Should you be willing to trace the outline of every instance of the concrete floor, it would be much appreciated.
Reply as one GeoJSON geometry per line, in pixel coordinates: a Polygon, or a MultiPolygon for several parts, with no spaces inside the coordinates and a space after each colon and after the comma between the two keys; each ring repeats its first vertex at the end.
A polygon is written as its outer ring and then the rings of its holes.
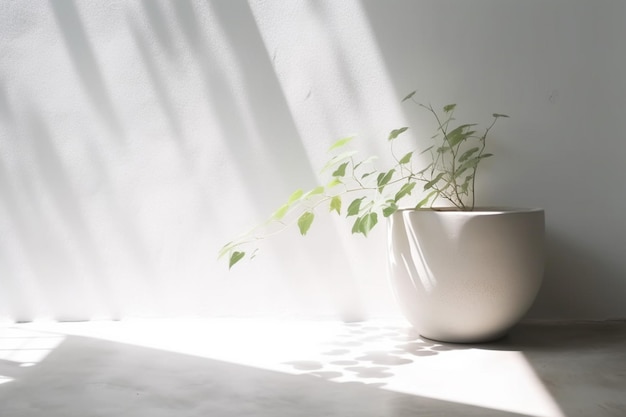
{"type": "Polygon", "coordinates": [[[0,417],[49,416],[67,417],[250,416],[261,417],[324,416],[387,417],[404,416],[626,416],[626,322],[519,325],[506,339],[487,345],[449,345],[420,339],[402,320],[385,320],[348,324],[326,321],[213,320],[161,320],[67,323],[33,323],[0,326],[0,417]]]}

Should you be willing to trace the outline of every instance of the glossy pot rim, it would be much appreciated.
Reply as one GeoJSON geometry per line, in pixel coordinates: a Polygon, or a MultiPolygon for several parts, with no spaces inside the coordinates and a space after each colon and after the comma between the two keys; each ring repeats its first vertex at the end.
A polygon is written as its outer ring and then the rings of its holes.
{"type": "Polygon", "coordinates": [[[421,212],[427,213],[446,214],[467,215],[465,216],[480,215],[511,214],[518,213],[540,213],[544,212],[544,208],[530,207],[517,207],[495,206],[479,206],[481,207],[476,207],[472,210],[461,210],[455,207],[444,207],[422,208],[414,208],[408,207],[400,208],[394,213],[421,212]]]}

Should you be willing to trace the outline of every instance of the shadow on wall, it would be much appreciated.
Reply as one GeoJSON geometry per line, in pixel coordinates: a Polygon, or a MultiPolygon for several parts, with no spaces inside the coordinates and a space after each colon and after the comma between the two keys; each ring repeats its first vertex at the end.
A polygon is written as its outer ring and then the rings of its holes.
{"type": "Polygon", "coordinates": [[[268,55],[248,5],[243,2],[207,2],[208,12],[218,19],[209,32],[204,27],[192,2],[173,2],[172,6],[177,22],[202,74],[204,86],[211,110],[216,114],[222,138],[231,155],[230,160],[237,165],[242,173],[248,173],[253,169],[265,175],[247,175],[246,179],[249,192],[264,211],[273,210],[273,206],[263,207],[268,195],[279,198],[292,192],[298,184],[316,184],[314,170],[310,165],[306,152],[300,140],[268,55]],[[236,67],[228,68],[228,62],[216,52],[225,47],[236,67]],[[282,187],[268,187],[265,180],[270,174],[282,187]],[[224,39],[215,39],[208,35],[211,31],[224,34],[224,39]],[[254,141],[257,135],[262,141],[263,147],[254,141]],[[287,171],[291,175],[281,175],[287,171]],[[239,96],[237,88],[242,89],[239,96]]]}
{"type": "Polygon", "coordinates": [[[230,363],[119,343],[74,336],[67,336],[40,362],[23,368],[18,361],[0,360],[0,399],[3,405],[3,416],[14,417],[44,412],[51,417],[62,417],[70,415],[89,415],[106,410],[107,415],[243,416],[272,417],[321,416],[356,416],[363,417],[431,415],[496,416],[523,416],[520,414],[382,390],[360,383],[334,383],[309,375],[292,375],[230,363]]]}
{"type": "MultiPolygon", "coordinates": [[[[606,260],[594,255],[595,251],[578,243],[573,239],[565,236],[557,230],[547,228],[546,233],[546,270],[542,287],[533,309],[542,312],[542,316],[548,316],[552,318],[576,318],[597,317],[603,313],[602,319],[613,319],[618,318],[608,316],[611,307],[623,303],[623,294],[626,288],[618,288],[615,283],[624,281],[618,279],[626,275],[618,265],[612,265],[606,260]]],[[[531,310],[530,317],[534,315],[531,310]]]]}
{"type": "Polygon", "coordinates": [[[9,104],[6,84],[4,80],[0,78],[0,120],[7,126],[13,126],[14,122],[14,115],[9,104]]]}
{"type": "MultiPolygon", "coordinates": [[[[222,222],[214,213],[224,206],[204,183],[196,184],[221,174],[220,166],[194,166],[198,154],[217,153],[211,142],[223,141],[227,154],[210,160],[235,165],[247,194],[260,203],[249,208],[267,214],[279,204],[297,187],[317,182],[278,79],[249,5],[245,2],[151,2],[115,7],[102,6],[91,16],[89,4],[66,0],[42,6],[52,23],[53,36],[58,36],[59,50],[50,51],[51,59],[69,63],[70,76],[86,98],[85,107],[78,103],[60,113],[45,107],[46,89],[23,100],[28,106],[9,95],[0,80],[0,117],[28,146],[30,155],[17,148],[18,164],[0,160],[0,170],[8,172],[0,178],[1,192],[16,235],[14,248],[21,258],[6,256],[2,288],[14,288],[7,297],[8,317],[26,321],[43,314],[70,320],[90,318],[94,310],[107,317],[123,316],[140,304],[148,314],[160,314],[172,295],[160,293],[160,285],[180,288],[207,280],[206,262],[197,267],[199,256],[212,257],[205,244],[221,245],[216,236],[222,222]],[[161,59],[172,61],[201,76],[188,80],[200,87],[200,99],[190,104],[202,108],[202,98],[208,102],[209,115],[216,125],[202,127],[221,134],[216,138],[197,135],[198,142],[193,144],[183,116],[186,109],[176,101],[179,96],[161,59]],[[131,119],[124,110],[133,102],[116,102],[119,85],[111,85],[110,70],[120,56],[132,58],[129,75],[146,77],[145,91],[129,89],[122,94],[146,94],[149,105],[131,110],[138,113],[131,119]],[[167,153],[166,164],[184,166],[181,176],[174,168],[153,173],[150,169],[158,163],[156,150],[170,149],[150,136],[152,132],[142,124],[152,107],[157,108],[156,117],[164,116],[165,140],[178,141],[179,154],[167,153]],[[173,200],[182,196],[190,200],[149,211],[158,225],[142,227],[141,209],[154,201],[173,200]],[[86,173],[67,161],[85,157],[87,173],[94,176],[93,188],[75,187],[78,177],[86,173]],[[88,127],[93,131],[70,125],[73,120],[92,112],[104,123],[88,127]],[[106,31],[107,20],[127,16],[127,21],[106,31]],[[173,222],[188,215],[182,225],[201,224],[190,232],[173,222]],[[222,62],[223,55],[216,53],[215,46],[225,47],[229,62],[222,62]],[[169,180],[182,192],[170,199],[169,180]],[[208,15],[216,27],[205,26],[208,15]],[[141,184],[142,189],[131,189],[134,184],[141,184]],[[124,184],[118,178],[130,178],[124,184]]],[[[341,276],[350,295],[356,293],[355,274],[332,272],[341,276]]],[[[323,281],[325,292],[341,292],[331,277],[323,281]]],[[[17,82],[15,96],[23,99],[17,82]]]]}
{"type": "MultiPolygon", "coordinates": [[[[24,114],[28,127],[27,133],[22,138],[23,145],[27,147],[32,160],[21,172],[5,172],[0,183],[0,193],[7,198],[6,205],[28,264],[33,274],[16,273],[22,280],[32,276],[32,282],[15,283],[15,277],[10,274],[5,285],[23,288],[18,293],[22,299],[12,309],[14,318],[20,321],[31,320],[46,310],[53,311],[56,318],[70,320],[82,319],[94,307],[89,305],[88,296],[95,289],[114,317],[119,317],[120,313],[112,283],[106,272],[106,268],[97,239],[92,233],[88,217],[81,199],[59,154],[56,140],[38,109],[30,105],[24,114]],[[92,273],[78,272],[85,263],[92,273]],[[18,178],[12,183],[5,179],[18,178]],[[65,235],[67,240],[58,241],[65,235]]],[[[125,229],[128,235],[131,229],[125,229]]],[[[0,169],[7,169],[0,164],[0,169]]]]}
{"type": "Polygon", "coordinates": [[[95,55],[74,2],[65,0],[66,1],[53,1],[49,3],[55,17],[64,40],[83,87],[101,116],[117,138],[121,140],[124,139],[125,133],[114,106],[95,55]]]}
{"type": "Polygon", "coordinates": [[[613,115],[614,109],[623,109],[624,95],[616,94],[625,63],[622,50],[611,46],[620,38],[622,26],[607,23],[607,18],[623,15],[623,4],[606,4],[598,14],[589,13],[585,4],[572,8],[558,2],[540,6],[525,1],[504,5],[492,0],[477,5],[462,1],[442,2],[433,1],[413,2],[391,0],[387,2],[364,1],[363,5],[397,89],[402,94],[406,85],[419,84],[420,92],[434,99],[456,100],[461,97],[471,97],[476,111],[489,102],[502,103],[504,112],[511,112],[510,129],[497,130],[493,149],[496,155],[491,176],[488,170],[481,171],[481,200],[509,205],[536,205],[546,208],[547,234],[547,268],[543,285],[530,317],[604,319],[626,316],[623,300],[626,294],[625,230],[621,215],[626,208],[623,190],[624,121],[613,115]],[[579,68],[564,80],[561,75],[574,67],[579,68]],[[586,71],[583,62],[593,63],[586,71]],[[593,218],[598,208],[602,214],[593,218]],[[589,30],[597,26],[603,30],[589,30]]]}
{"type": "MultiPolygon", "coordinates": [[[[173,3],[175,14],[187,40],[196,56],[199,67],[203,69],[207,94],[214,102],[232,158],[244,174],[255,203],[263,216],[268,216],[277,206],[263,204],[272,199],[280,204],[297,188],[311,188],[319,183],[315,174],[320,168],[313,167],[299,134],[274,66],[277,51],[268,51],[249,4],[245,2],[227,2],[213,1],[204,3],[209,13],[215,16],[217,26],[207,32],[198,18],[191,3],[179,2],[173,3]],[[220,32],[236,67],[232,75],[217,70],[217,57],[211,55],[209,45],[218,42],[209,34],[220,32]],[[220,91],[234,81],[240,81],[244,100],[231,92],[220,91]],[[255,151],[255,136],[261,140],[261,147],[255,151]],[[261,161],[263,170],[255,169],[261,161]],[[220,98],[228,93],[226,101],[220,98]],[[265,175],[248,175],[253,172],[265,175]],[[272,185],[268,186],[269,177],[272,185]]],[[[300,293],[309,286],[321,289],[323,294],[332,294],[340,300],[333,303],[342,317],[362,314],[359,308],[346,307],[345,304],[360,304],[358,284],[350,264],[340,260],[332,253],[323,265],[304,254],[301,248],[291,245],[282,253],[280,266],[282,285],[303,301],[312,296],[300,293]],[[301,274],[303,264],[307,274],[301,274]]],[[[341,240],[336,229],[328,227],[324,230],[339,247],[341,240]]],[[[316,239],[309,235],[309,240],[316,239]]]]}

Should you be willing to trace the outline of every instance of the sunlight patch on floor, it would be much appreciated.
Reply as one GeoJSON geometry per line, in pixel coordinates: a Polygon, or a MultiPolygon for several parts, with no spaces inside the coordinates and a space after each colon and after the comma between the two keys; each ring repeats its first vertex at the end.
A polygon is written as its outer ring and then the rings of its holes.
{"type": "Polygon", "coordinates": [[[48,354],[54,350],[66,337],[61,334],[13,327],[0,327],[0,360],[12,362],[17,364],[21,367],[25,367],[32,366],[44,360],[48,354]]]}
{"type": "Polygon", "coordinates": [[[0,385],[5,383],[13,381],[14,379],[12,378],[0,375],[0,385]]]}
{"type": "Polygon", "coordinates": [[[522,352],[459,345],[445,344],[422,339],[402,320],[372,321],[346,324],[334,321],[287,321],[228,319],[199,320],[139,320],[116,322],[94,322],[21,325],[11,330],[13,336],[2,339],[4,358],[24,363],[38,362],[67,336],[82,336],[185,354],[286,373],[320,378],[337,383],[366,384],[372,387],[430,398],[541,417],[563,417],[563,414],[534,371],[522,352]]]}
{"type": "Polygon", "coordinates": [[[471,349],[464,351],[454,351],[444,356],[424,358],[417,367],[400,369],[391,381],[388,388],[400,392],[448,401],[525,414],[539,417],[564,416],[557,404],[537,376],[529,363],[521,352],[507,351],[493,351],[477,349],[471,349]]]}

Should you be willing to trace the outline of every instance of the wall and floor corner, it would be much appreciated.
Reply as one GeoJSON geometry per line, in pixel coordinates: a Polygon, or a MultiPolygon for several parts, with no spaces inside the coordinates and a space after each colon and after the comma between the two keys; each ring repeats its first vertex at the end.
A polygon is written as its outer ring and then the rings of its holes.
{"type": "Polygon", "coordinates": [[[601,319],[626,317],[626,223],[621,220],[625,211],[626,103],[626,3],[616,1],[503,2],[494,0],[416,1],[91,1],[53,0],[43,1],[2,1],[0,10],[0,320],[81,319],[143,316],[328,315],[348,318],[396,313],[386,280],[384,231],[380,227],[369,240],[348,237],[348,225],[325,219],[302,241],[295,230],[263,246],[263,256],[230,272],[214,255],[224,242],[264,218],[297,187],[314,185],[331,141],[355,133],[366,154],[383,149],[388,131],[409,124],[415,142],[430,136],[411,107],[402,106],[399,99],[412,90],[435,105],[459,102],[459,117],[486,122],[494,110],[513,116],[494,131],[492,149],[496,156],[482,171],[479,196],[484,205],[543,206],[547,213],[548,263],[544,286],[529,317],[540,319],[601,319]]]}

